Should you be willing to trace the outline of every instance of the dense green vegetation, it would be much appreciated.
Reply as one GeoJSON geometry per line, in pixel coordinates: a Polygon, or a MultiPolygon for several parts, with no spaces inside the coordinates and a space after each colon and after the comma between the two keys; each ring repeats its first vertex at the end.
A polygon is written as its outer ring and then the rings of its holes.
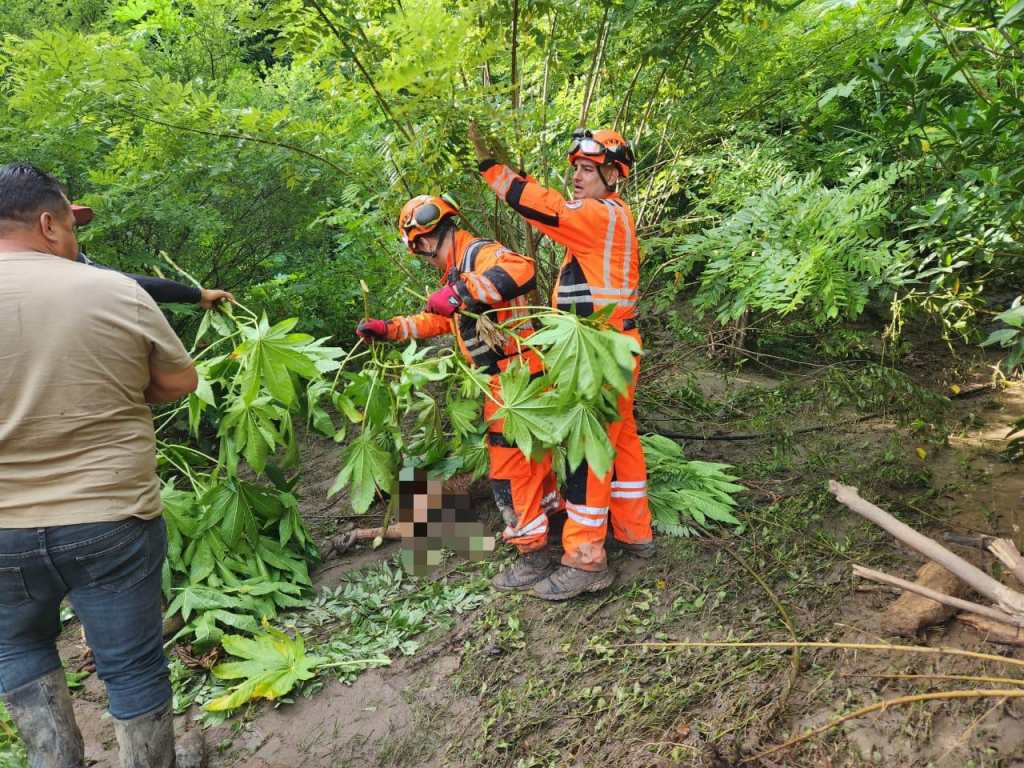
{"type": "MultiPolygon", "coordinates": [[[[517,221],[497,210],[474,174],[465,131],[471,117],[490,127],[525,169],[554,185],[563,178],[565,137],[578,124],[614,124],[635,142],[641,163],[629,190],[647,246],[648,308],[669,306],[680,291],[721,321],[805,320],[820,327],[855,318],[874,301],[880,326],[936,320],[935,332],[978,337],[979,312],[1006,303],[1021,260],[1022,174],[1012,154],[1020,142],[1023,13],[1018,6],[973,0],[950,7],[922,2],[676,3],[374,1],[356,4],[290,0],[265,2],[48,0],[9,3],[0,26],[0,129],[4,159],[32,159],[66,178],[75,197],[96,206],[100,216],[82,237],[94,258],[138,271],[166,267],[158,253],[165,250],[203,282],[239,290],[273,317],[299,313],[310,332],[345,335],[361,313],[357,276],[371,283],[375,314],[409,307],[396,282],[432,283],[394,244],[393,214],[410,193],[446,189],[456,194],[474,228],[532,252],[517,221]]],[[[538,247],[548,267],[557,256],[544,244],[538,247]]]]}
{"type": "MultiPolygon", "coordinates": [[[[352,327],[367,311],[379,317],[410,309],[436,278],[401,249],[393,224],[398,207],[413,193],[449,191],[458,199],[470,228],[538,258],[542,290],[550,285],[560,252],[527,232],[479,182],[466,132],[472,119],[507,147],[512,162],[553,187],[564,186],[567,137],[577,125],[614,125],[634,143],[640,161],[624,192],[635,211],[644,248],[642,318],[691,339],[709,335],[738,355],[784,349],[788,355],[840,360],[909,334],[1004,347],[1007,374],[1024,361],[1019,294],[1024,254],[1024,174],[1013,150],[1024,142],[1024,3],[808,0],[796,3],[632,0],[371,0],[354,4],[321,0],[10,0],[0,21],[0,161],[29,160],[66,179],[73,199],[94,206],[98,219],[79,234],[88,253],[103,264],[233,289],[248,309],[233,318],[178,308],[172,320],[202,353],[203,386],[182,408],[161,414],[161,459],[172,548],[164,579],[171,612],[186,621],[179,637],[202,649],[238,632],[262,637],[259,621],[310,599],[309,562],[317,559],[284,468],[295,456],[295,429],[302,422],[345,445],[338,466],[355,508],[365,511],[403,453],[450,470],[480,470],[478,404],[484,384],[446,353],[354,351],[352,327]],[[418,392],[444,378],[451,384],[442,400],[418,392]],[[372,290],[366,307],[359,280],[372,290]]],[[[566,417],[566,401],[512,374],[506,413],[517,443],[565,444],[568,462],[611,460],[600,440],[601,378],[566,417]],[[518,420],[514,408],[537,400],[542,421],[518,420]]],[[[690,534],[708,518],[734,525],[727,466],[696,462],[684,473],[676,447],[648,440],[666,485],[656,510],[661,531],[690,534]]],[[[579,384],[579,361],[571,361],[550,376],[579,384]]],[[[0,762],[15,737],[0,711],[0,762]]],[[[325,668],[357,657],[316,650],[325,668]]],[[[548,337],[586,331],[551,321],[548,337]]],[[[374,658],[398,646],[386,643],[359,648],[374,658]]]]}

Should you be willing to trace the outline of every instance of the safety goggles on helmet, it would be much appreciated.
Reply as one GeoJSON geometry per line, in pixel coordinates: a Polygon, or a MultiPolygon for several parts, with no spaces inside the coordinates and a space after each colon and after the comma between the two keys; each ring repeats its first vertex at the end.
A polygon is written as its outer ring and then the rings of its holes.
{"type": "Polygon", "coordinates": [[[618,167],[623,177],[628,177],[630,170],[636,161],[628,143],[614,131],[604,130],[595,133],[588,129],[580,129],[573,131],[573,142],[567,155],[570,163],[581,157],[592,159],[598,166],[608,162],[614,162],[618,167]]]}
{"type": "Polygon", "coordinates": [[[441,210],[438,206],[431,202],[426,202],[414,210],[402,226],[407,231],[416,228],[431,228],[439,222],[442,214],[441,210]]]}
{"type": "Polygon", "coordinates": [[[460,215],[457,206],[450,196],[444,194],[439,196],[421,195],[410,200],[403,208],[399,216],[398,227],[401,238],[411,252],[415,252],[415,244],[419,237],[432,233],[448,217],[460,215]]]}
{"type": "Polygon", "coordinates": [[[570,156],[578,154],[582,154],[587,156],[602,157],[607,151],[605,146],[593,138],[591,131],[584,129],[577,129],[573,134],[573,143],[569,151],[570,156]]]}

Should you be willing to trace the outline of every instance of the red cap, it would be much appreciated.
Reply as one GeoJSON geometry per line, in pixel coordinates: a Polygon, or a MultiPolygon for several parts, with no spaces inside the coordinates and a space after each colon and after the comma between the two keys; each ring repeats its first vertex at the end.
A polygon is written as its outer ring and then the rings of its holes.
{"type": "Polygon", "coordinates": [[[93,219],[94,213],[92,209],[86,206],[71,204],[71,209],[75,219],[76,224],[79,226],[85,226],[93,219]]]}

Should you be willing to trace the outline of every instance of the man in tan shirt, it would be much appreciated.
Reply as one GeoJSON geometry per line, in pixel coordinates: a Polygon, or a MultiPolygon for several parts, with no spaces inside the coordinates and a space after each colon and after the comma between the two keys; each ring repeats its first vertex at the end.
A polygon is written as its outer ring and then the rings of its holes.
{"type": "Polygon", "coordinates": [[[59,603],[67,595],[82,622],[107,694],[125,767],[175,766],[170,687],[161,636],[160,575],[167,548],[156,471],[152,415],[147,404],[173,401],[194,390],[198,382],[192,360],[152,299],[130,278],[75,262],[78,253],[73,212],[58,181],[30,165],[0,166],[0,617],[0,695],[23,736],[32,766],[83,766],[84,752],[55,643],[60,630],[59,603]]]}

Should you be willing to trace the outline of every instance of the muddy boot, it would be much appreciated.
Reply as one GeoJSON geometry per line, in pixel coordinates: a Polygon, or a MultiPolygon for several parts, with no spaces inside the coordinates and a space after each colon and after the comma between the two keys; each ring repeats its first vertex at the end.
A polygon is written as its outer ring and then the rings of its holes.
{"type": "Polygon", "coordinates": [[[653,558],[656,553],[656,547],[654,541],[642,543],[629,543],[616,541],[616,545],[624,552],[640,559],[648,559],[653,558]]]}
{"type": "Polygon", "coordinates": [[[176,763],[173,718],[170,703],[154,712],[128,720],[113,719],[115,732],[120,749],[120,768],[175,768],[176,763]]]}
{"type": "Polygon", "coordinates": [[[41,678],[0,696],[25,743],[30,768],[82,768],[84,764],[84,742],[74,717],[72,703],[63,668],[59,668],[41,678]]]}
{"type": "Polygon", "coordinates": [[[522,555],[508,568],[496,575],[491,582],[492,586],[499,591],[507,592],[527,590],[550,574],[556,565],[548,551],[544,549],[531,552],[522,555]]]}
{"type": "Polygon", "coordinates": [[[563,601],[577,596],[583,593],[600,591],[610,586],[614,580],[614,573],[610,568],[600,571],[586,571],[563,565],[546,578],[534,585],[531,594],[542,599],[553,601],[563,601]]]}
{"type": "Polygon", "coordinates": [[[201,728],[195,727],[190,730],[186,731],[178,741],[175,749],[176,759],[176,768],[206,768],[207,762],[205,737],[201,728]]]}

